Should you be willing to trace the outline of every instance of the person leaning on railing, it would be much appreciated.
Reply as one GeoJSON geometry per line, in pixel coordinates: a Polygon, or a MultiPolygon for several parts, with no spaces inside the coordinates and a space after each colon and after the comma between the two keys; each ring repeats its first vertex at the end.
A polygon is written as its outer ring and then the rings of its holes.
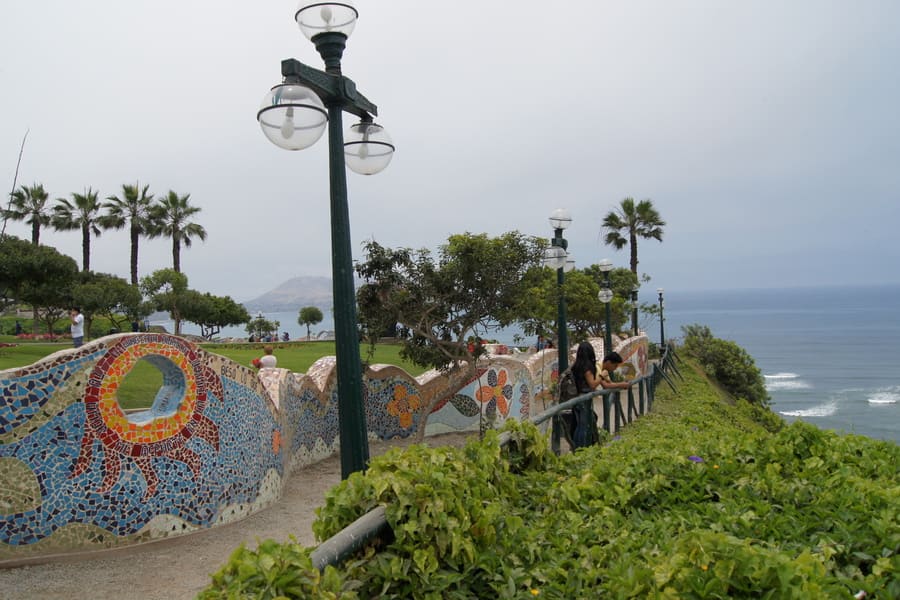
{"type": "Polygon", "coordinates": [[[616,352],[610,352],[604,358],[598,376],[600,386],[604,389],[628,389],[632,384],[627,381],[613,381],[611,376],[618,368],[624,362],[621,356],[616,352]]]}
{"type": "MultiPolygon", "coordinates": [[[[630,384],[623,382],[613,382],[610,375],[623,362],[622,358],[618,353],[612,352],[606,355],[598,371],[596,356],[593,346],[588,342],[581,342],[577,348],[575,360],[571,368],[572,374],[579,393],[582,394],[591,392],[600,387],[604,389],[627,389],[630,384]]],[[[592,402],[586,401],[573,407],[572,412],[575,423],[572,440],[575,449],[595,444],[599,441],[597,429],[597,415],[593,408],[592,402]]]]}

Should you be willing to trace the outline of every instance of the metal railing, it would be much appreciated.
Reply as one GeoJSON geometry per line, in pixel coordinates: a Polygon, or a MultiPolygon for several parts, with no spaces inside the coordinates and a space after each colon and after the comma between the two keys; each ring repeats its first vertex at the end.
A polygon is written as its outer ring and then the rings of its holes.
{"type": "MultiPolygon", "coordinates": [[[[559,455],[562,428],[560,414],[581,404],[592,403],[596,396],[603,396],[603,416],[602,427],[612,435],[627,423],[651,410],[657,387],[664,381],[675,391],[676,387],[674,376],[683,380],[676,363],[678,359],[673,345],[666,345],[660,359],[652,364],[650,373],[632,381],[632,385],[627,391],[627,414],[623,409],[621,399],[622,391],[604,390],[589,392],[552,406],[529,420],[537,426],[551,419],[551,448],[559,455]],[[615,420],[610,417],[614,405],[616,409],[615,420]],[[637,387],[637,399],[635,393],[637,387]]],[[[321,544],[310,554],[313,565],[320,570],[329,565],[336,565],[367,545],[371,541],[377,539],[387,542],[393,537],[393,532],[387,521],[384,506],[377,506],[321,544]]],[[[511,440],[510,433],[503,433],[499,439],[501,447],[511,440]]]]}

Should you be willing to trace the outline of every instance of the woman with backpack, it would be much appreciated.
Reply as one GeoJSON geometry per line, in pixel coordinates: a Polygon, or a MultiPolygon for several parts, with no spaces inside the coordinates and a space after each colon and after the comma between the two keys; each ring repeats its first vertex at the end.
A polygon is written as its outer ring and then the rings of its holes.
{"type": "MultiPolygon", "coordinates": [[[[593,346],[588,342],[582,342],[578,346],[574,363],[571,368],[572,374],[579,394],[589,393],[599,387],[606,389],[626,389],[631,385],[626,382],[613,382],[610,375],[623,361],[622,357],[616,352],[611,352],[605,356],[598,372],[596,356],[593,346]]],[[[595,444],[599,441],[597,429],[597,415],[593,409],[592,402],[584,402],[573,407],[575,425],[572,438],[575,448],[583,447],[595,444]]]]}

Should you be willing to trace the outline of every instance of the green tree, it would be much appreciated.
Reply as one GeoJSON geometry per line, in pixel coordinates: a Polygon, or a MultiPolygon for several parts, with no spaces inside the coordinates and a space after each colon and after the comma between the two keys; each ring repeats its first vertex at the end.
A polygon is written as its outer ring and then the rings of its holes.
{"type": "Polygon", "coordinates": [[[298,324],[306,326],[307,330],[307,339],[310,339],[310,326],[320,323],[325,318],[322,312],[318,307],[312,306],[308,306],[300,309],[298,319],[298,324]]]}
{"type": "Polygon", "coordinates": [[[152,304],[156,310],[166,310],[174,321],[175,335],[181,335],[182,314],[183,306],[187,302],[188,280],[186,276],[171,269],[160,269],[141,279],[140,287],[143,294],[152,304]]]}
{"type": "Polygon", "coordinates": [[[5,308],[9,305],[21,301],[22,288],[26,282],[40,276],[40,271],[35,269],[35,262],[31,260],[31,256],[37,247],[26,241],[13,236],[4,234],[0,238],[0,299],[2,299],[2,307],[5,308]]]}
{"type": "Polygon", "coordinates": [[[122,188],[122,196],[109,196],[103,206],[107,211],[100,221],[102,228],[121,229],[128,224],[130,236],[130,268],[132,285],[138,285],[138,263],[139,241],[141,236],[150,236],[155,229],[151,212],[154,196],[150,194],[148,184],[141,188],[137,185],[130,185],[124,184],[122,188]]]}
{"type": "Polygon", "coordinates": [[[34,246],[39,245],[41,227],[49,224],[51,217],[47,203],[49,196],[42,185],[36,183],[29,187],[23,186],[11,194],[9,208],[1,210],[4,218],[23,222],[31,226],[32,230],[31,241],[34,246]]]}
{"type": "Polygon", "coordinates": [[[94,316],[106,317],[119,331],[127,331],[129,323],[140,320],[152,313],[153,307],[143,301],[142,293],[137,286],[131,285],[126,279],[113,275],[88,271],[80,274],[79,281],[73,288],[71,293],[73,304],[81,307],[85,322],[85,332],[89,333],[94,316]]]}
{"type": "Polygon", "coordinates": [[[638,238],[662,240],[665,223],[649,199],[642,200],[636,204],[633,198],[628,197],[622,200],[619,206],[604,217],[603,226],[605,232],[604,243],[619,250],[628,245],[630,249],[630,267],[632,272],[637,276],[638,254],[638,238]]]}
{"type": "Polygon", "coordinates": [[[253,336],[257,342],[259,340],[267,335],[276,334],[280,326],[280,321],[270,321],[259,315],[251,320],[250,320],[245,329],[249,335],[253,336]]]}
{"type": "Polygon", "coordinates": [[[237,325],[249,322],[251,318],[247,310],[243,305],[236,302],[229,296],[222,297],[189,289],[185,296],[182,311],[183,318],[200,326],[202,337],[209,340],[220,332],[222,327],[237,325]]]}
{"type": "MultiPolygon", "coordinates": [[[[597,297],[604,278],[597,264],[582,270],[574,270],[566,274],[563,290],[566,299],[567,321],[572,342],[602,335],[605,327],[605,308],[597,297]]],[[[546,337],[558,336],[557,328],[558,300],[559,289],[555,270],[541,266],[527,273],[527,291],[519,306],[520,313],[517,320],[527,336],[540,335],[546,337]]],[[[621,331],[628,318],[630,292],[636,279],[627,268],[619,268],[610,272],[610,285],[614,295],[611,305],[611,323],[613,332],[621,331]]]]}
{"type": "Polygon", "coordinates": [[[416,436],[423,439],[428,416],[438,403],[450,397],[476,374],[476,360],[483,350],[479,344],[469,349],[468,339],[511,324],[520,313],[518,304],[527,292],[526,273],[540,263],[545,242],[516,232],[510,232],[496,238],[468,233],[450,236],[447,243],[441,247],[436,261],[428,250],[388,249],[373,241],[365,243],[366,261],[356,265],[356,271],[365,281],[357,293],[361,324],[373,345],[390,320],[403,323],[409,329],[412,336],[402,341],[401,357],[418,365],[440,369],[447,377],[447,385],[433,396],[429,404],[420,408],[416,436]]]}
{"type": "Polygon", "coordinates": [[[155,236],[161,235],[170,238],[172,242],[173,269],[177,272],[181,272],[180,258],[182,246],[189,248],[194,238],[205,241],[207,234],[205,228],[189,219],[201,211],[200,207],[190,205],[190,193],[180,197],[176,192],[170,190],[167,195],[159,199],[157,204],[152,207],[151,214],[151,220],[153,227],[151,234],[155,236]]]}
{"type": "Polygon", "coordinates": [[[72,305],[71,291],[79,271],[75,260],[47,246],[36,246],[27,258],[30,263],[26,269],[35,275],[28,279],[21,288],[21,299],[33,307],[34,317],[34,334],[39,332],[38,322],[43,322],[49,333],[53,333],[53,326],[66,312],[72,305]]]}
{"type": "Polygon", "coordinates": [[[82,238],[82,270],[86,272],[90,270],[91,236],[99,237],[101,233],[101,212],[102,204],[99,200],[98,192],[89,188],[82,194],[72,193],[72,201],[62,198],[57,199],[57,203],[53,208],[53,213],[51,217],[51,225],[59,231],[81,230],[82,238]]]}

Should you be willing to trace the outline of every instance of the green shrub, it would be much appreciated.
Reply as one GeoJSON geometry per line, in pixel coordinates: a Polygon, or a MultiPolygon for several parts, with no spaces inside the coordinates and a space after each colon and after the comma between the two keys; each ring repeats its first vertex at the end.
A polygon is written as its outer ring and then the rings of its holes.
{"type": "Polygon", "coordinates": [[[316,600],[355,600],[359,597],[353,590],[354,585],[333,567],[327,567],[323,573],[314,568],[310,559],[311,550],[294,543],[281,544],[271,540],[265,540],[253,551],[242,545],[233,552],[228,563],[218,572],[212,576],[212,584],[198,595],[198,600],[273,600],[285,598],[300,598],[316,600]]]}
{"type": "MultiPolygon", "coordinates": [[[[771,432],[758,424],[764,406],[722,402],[721,392],[711,387],[694,361],[686,360],[677,394],[660,387],[652,413],[627,426],[609,442],[557,458],[548,451],[546,438],[532,425],[511,422],[506,426],[515,443],[509,449],[500,448],[496,431],[462,449],[418,445],[373,459],[367,472],[355,474],[331,490],[312,528],[320,540],[331,536],[375,506],[383,505],[395,537],[350,558],[342,567],[340,586],[364,598],[818,598],[846,598],[863,589],[874,598],[900,598],[900,447],[893,443],[821,430],[799,421],[771,432]]],[[[245,563],[242,578],[258,577],[252,560],[245,563]]],[[[282,574],[273,566],[265,577],[276,581],[282,574]]]]}
{"type": "Polygon", "coordinates": [[[770,398],[766,391],[764,379],[751,356],[742,348],[733,342],[715,338],[708,327],[695,324],[682,327],[684,335],[684,349],[686,354],[696,359],[702,366],[705,372],[736,398],[742,398],[754,404],[768,405],[770,398]]]}

